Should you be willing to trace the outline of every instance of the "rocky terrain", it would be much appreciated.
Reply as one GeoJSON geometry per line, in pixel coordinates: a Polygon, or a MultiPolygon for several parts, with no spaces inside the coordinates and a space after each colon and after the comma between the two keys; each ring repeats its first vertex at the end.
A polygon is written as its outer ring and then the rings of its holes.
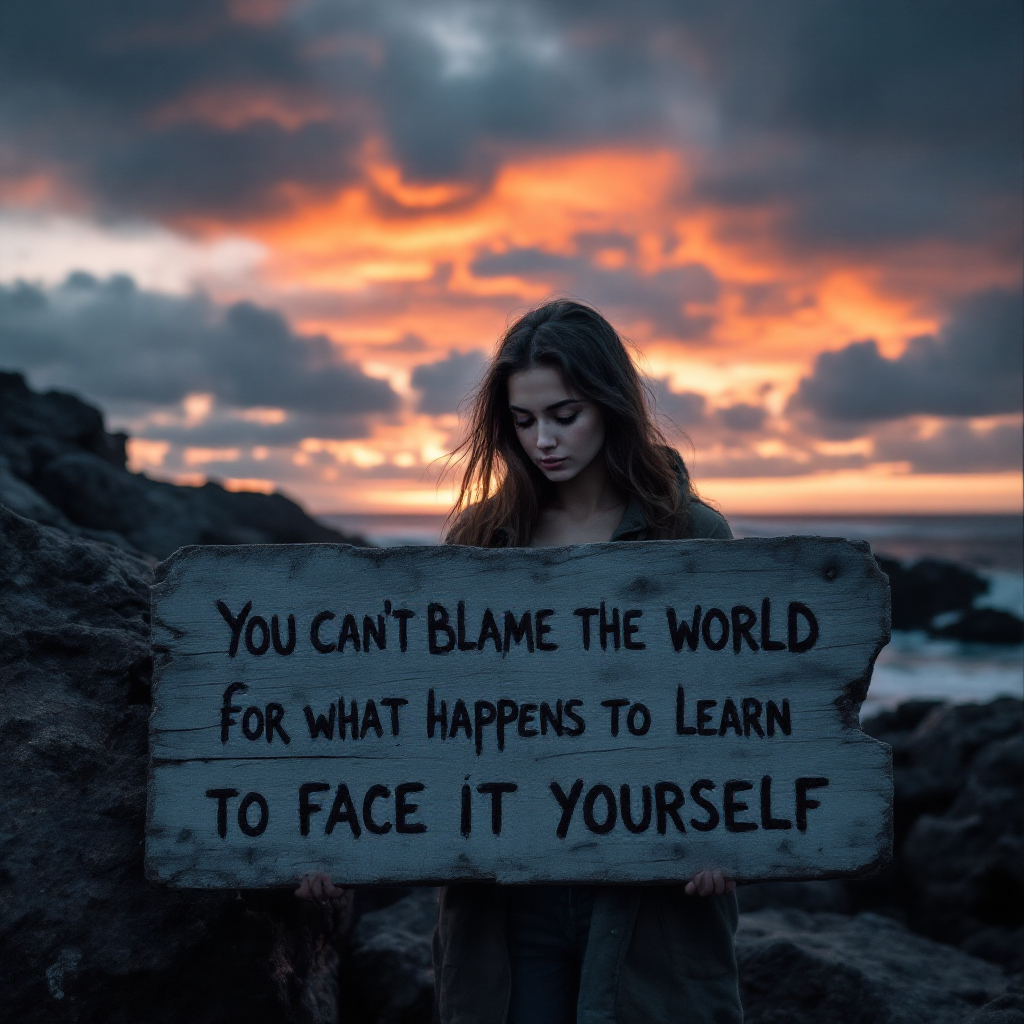
{"type": "MultiPolygon", "coordinates": [[[[1024,1024],[1024,993],[1020,987],[1024,950],[1024,704],[1008,697],[985,705],[945,705],[928,702],[907,703],[866,723],[865,730],[894,746],[895,854],[892,864],[874,879],[847,881],[765,883],[740,887],[741,924],[736,943],[747,1024],[1024,1024]]],[[[343,955],[343,977],[351,977],[360,1021],[423,1022],[431,988],[428,965],[432,893],[412,891],[388,908],[364,912],[343,955]]]]}
{"type": "Polygon", "coordinates": [[[363,541],[345,536],[311,519],[298,505],[279,494],[231,492],[212,482],[200,487],[183,487],[157,481],[126,470],[126,435],[106,432],[101,412],[74,396],[56,391],[40,394],[30,390],[21,374],[0,371],[0,503],[26,517],[77,536],[101,540],[160,560],[185,544],[284,543],[363,541]]]}
{"type": "MultiPolygon", "coordinates": [[[[365,889],[325,907],[295,899],[288,890],[248,892],[172,891],[145,883],[142,864],[150,674],[148,587],[154,560],[186,542],[341,540],[281,496],[231,494],[218,487],[176,488],[125,471],[124,438],[106,433],[100,413],[69,395],[34,395],[15,374],[0,375],[0,504],[0,579],[0,794],[0,960],[5,1018],[13,1021],[146,1024],[222,1021],[427,1024],[432,1002],[430,947],[436,896],[432,890],[365,889]]],[[[896,858],[878,877],[855,881],[762,884],[742,887],[738,955],[748,1024],[1024,1024],[1024,995],[1020,987],[1024,933],[1024,748],[1021,700],[1003,699],[983,706],[910,702],[866,722],[865,729],[894,747],[896,858]]],[[[945,563],[892,564],[894,611],[903,628],[932,628],[937,616],[968,617],[985,581],[945,563]]]]}
{"type": "Polygon", "coordinates": [[[972,642],[1004,644],[1019,644],[1024,641],[1024,622],[1017,615],[994,609],[977,609],[972,607],[975,600],[988,592],[988,582],[969,569],[938,559],[923,559],[912,565],[905,565],[894,559],[877,556],[880,566],[889,578],[892,602],[892,629],[897,630],[924,630],[936,637],[972,642]]]}
{"type": "MultiPolygon", "coordinates": [[[[168,891],[146,884],[142,870],[150,659],[148,640],[148,562],[117,547],[47,528],[0,508],[0,673],[5,683],[0,715],[0,788],[5,798],[4,831],[0,839],[0,961],[5,967],[5,1008],[11,1020],[99,1022],[250,1021],[426,1023],[431,1003],[430,939],[435,897],[431,890],[356,893],[359,918],[351,929],[344,905],[327,908],[296,900],[288,891],[242,892],[168,891]]],[[[861,882],[781,883],[744,887],[738,949],[749,1024],[973,1021],[994,1024],[1024,1021],[1024,1000],[1010,978],[1019,969],[1024,907],[1021,787],[1024,780],[1021,701],[1006,699],[983,706],[905,705],[868,723],[868,730],[894,745],[897,858],[881,877],[861,882]]]]}
{"type": "Polygon", "coordinates": [[[0,840],[0,945],[5,1019],[20,1024],[69,1021],[114,1024],[247,1021],[322,1024],[336,1020],[338,949],[346,924],[344,906],[325,908],[296,899],[288,892],[215,892],[159,890],[142,879],[151,655],[149,644],[149,564],[133,554],[34,523],[0,507],[0,750],[0,790],[4,799],[0,840]]]}

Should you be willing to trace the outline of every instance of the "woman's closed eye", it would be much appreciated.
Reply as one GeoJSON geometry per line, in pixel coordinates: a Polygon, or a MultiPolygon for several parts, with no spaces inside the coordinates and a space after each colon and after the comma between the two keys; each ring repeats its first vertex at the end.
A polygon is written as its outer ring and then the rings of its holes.
{"type": "MultiPolygon", "coordinates": [[[[565,416],[557,416],[554,418],[556,423],[567,426],[575,422],[579,415],[579,410],[565,416]]],[[[525,429],[533,425],[536,421],[532,416],[525,418],[515,418],[514,422],[517,429],[525,429]]]]}

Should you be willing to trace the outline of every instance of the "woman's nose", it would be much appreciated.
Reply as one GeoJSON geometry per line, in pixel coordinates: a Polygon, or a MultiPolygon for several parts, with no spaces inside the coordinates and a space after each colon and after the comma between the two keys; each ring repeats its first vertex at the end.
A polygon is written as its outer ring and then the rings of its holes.
{"type": "Polygon", "coordinates": [[[549,427],[543,425],[539,425],[538,430],[537,442],[537,447],[543,449],[549,449],[554,447],[558,443],[549,427]]]}

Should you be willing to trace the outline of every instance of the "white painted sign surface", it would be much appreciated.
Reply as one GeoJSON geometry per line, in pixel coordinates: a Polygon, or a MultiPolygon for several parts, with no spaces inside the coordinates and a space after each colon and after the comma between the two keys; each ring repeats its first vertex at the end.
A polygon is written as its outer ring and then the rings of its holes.
{"type": "Polygon", "coordinates": [[[740,879],[852,875],[883,863],[891,847],[891,762],[889,748],[862,733],[857,718],[877,653],[889,637],[889,588],[865,544],[805,537],[733,541],[664,541],[505,551],[456,547],[368,549],[339,545],[195,547],[181,549],[159,567],[153,593],[154,681],[146,865],[149,878],[182,887],[251,887],[290,884],[303,870],[324,869],[339,883],[402,883],[489,878],[504,882],[648,882],[684,879],[712,866],[740,879]]]}

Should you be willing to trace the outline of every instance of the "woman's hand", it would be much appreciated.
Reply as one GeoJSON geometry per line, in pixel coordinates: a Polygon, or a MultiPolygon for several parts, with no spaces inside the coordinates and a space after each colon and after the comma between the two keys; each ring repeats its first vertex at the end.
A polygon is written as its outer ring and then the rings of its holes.
{"type": "Polygon", "coordinates": [[[735,890],[736,884],[734,880],[726,878],[720,869],[699,871],[685,886],[686,895],[698,895],[702,896],[721,895],[735,890]]]}
{"type": "Polygon", "coordinates": [[[346,890],[335,886],[327,873],[314,871],[303,874],[299,880],[299,885],[294,894],[299,898],[310,899],[322,904],[330,899],[343,896],[346,890]]]}

